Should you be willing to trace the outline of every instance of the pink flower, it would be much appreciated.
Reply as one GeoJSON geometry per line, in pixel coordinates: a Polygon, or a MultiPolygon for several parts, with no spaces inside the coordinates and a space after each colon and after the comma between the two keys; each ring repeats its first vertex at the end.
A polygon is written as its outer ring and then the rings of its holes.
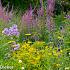
{"type": "Polygon", "coordinates": [[[8,10],[6,12],[2,6],[1,1],[1,0],[0,1],[0,17],[3,21],[7,22],[12,19],[13,13],[12,14],[13,8],[9,13],[8,10]]]}
{"type": "Polygon", "coordinates": [[[31,23],[32,21],[32,10],[28,10],[28,12],[27,10],[25,14],[23,14],[22,19],[22,23],[26,22],[27,23],[31,23]]]}
{"type": "Polygon", "coordinates": [[[38,14],[40,15],[38,16],[43,16],[44,14],[44,10],[42,6],[39,10],[38,14]]]}
{"type": "Polygon", "coordinates": [[[0,1],[0,18],[3,19],[4,13],[3,6],[2,8],[1,0],[0,1]]]}

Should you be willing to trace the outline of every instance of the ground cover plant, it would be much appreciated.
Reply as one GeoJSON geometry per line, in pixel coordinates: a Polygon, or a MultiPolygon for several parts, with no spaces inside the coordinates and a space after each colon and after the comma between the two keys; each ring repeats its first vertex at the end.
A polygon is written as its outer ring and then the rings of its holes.
{"type": "MultiPolygon", "coordinates": [[[[70,13],[68,10],[67,13],[66,13],[62,11],[58,15],[54,13],[58,13],[54,11],[55,9],[55,0],[48,0],[44,2],[41,0],[39,1],[40,3],[39,7],[36,8],[36,7],[33,8],[31,4],[30,4],[29,8],[22,13],[20,10],[18,14],[17,11],[19,10],[14,10],[12,5],[12,7],[10,11],[9,8],[9,3],[8,6],[6,8],[2,6],[1,1],[1,0],[0,1],[0,70],[70,70],[70,13]],[[47,2],[47,8],[46,10],[45,2],[47,2]]],[[[58,0],[60,1],[58,3],[62,1],[58,0]]]]}

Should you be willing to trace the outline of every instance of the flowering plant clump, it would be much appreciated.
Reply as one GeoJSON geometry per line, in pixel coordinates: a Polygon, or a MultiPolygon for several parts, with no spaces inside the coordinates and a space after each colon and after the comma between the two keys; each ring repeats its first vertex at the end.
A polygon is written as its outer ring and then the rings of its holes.
{"type": "MultiPolygon", "coordinates": [[[[2,0],[0,0],[0,20],[1,18],[0,25],[0,57],[0,68],[3,68],[4,65],[5,66],[11,66],[14,68],[12,69],[6,69],[7,70],[70,70],[70,20],[70,16],[68,12],[67,15],[64,13],[59,14],[61,15],[54,15],[57,13],[54,11],[58,9],[55,9],[55,5],[56,7],[59,6],[54,3],[58,1],[53,0],[37,0],[36,1],[32,0],[31,1],[31,2],[34,1],[36,6],[36,7],[31,6],[31,3],[29,8],[24,12],[24,15],[21,10],[20,12],[14,8],[16,10],[11,10],[12,6],[10,4],[10,8],[9,6],[10,2],[8,5],[5,10],[1,3],[2,0]],[[13,15],[12,11],[15,13],[14,17],[12,20],[12,15],[13,15]],[[39,1],[40,6],[37,6],[38,1],[39,1]],[[45,5],[44,7],[44,5],[44,1],[46,6],[47,5],[47,6],[47,10],[45,5]],[[7,23],[10,19],[11,21],[8,23],[7,23]],[[17,23],[18,24],[13,24],[13,23],[17,23]],[[47,3],[46,5],[46,1],[47,1],[47,3]],[[19,14],[21,13],[22,15],[19,14]],[[3,22],[4,21],[6,22],[3,22]],[[10,26],[11,25],[13,26],[10,26]],[[18,25],[20,26],[17,26],[18,25]]],[[[17,4],[12,4],[16,7],[17,4]]],[[[19,3],[20,2],[21,4],[20,0],[19,1],[15,0],[19,3]]],[[[5,68],[4,69],[0,69],[1,70],[5,70],[5,68]]],[[[13,2],[12,0],[11,3],[13,2]]],[[[3,0],[5,1],[7,0],[3,0]]],[[[28,2],[30,2],[29,0],[28,2]]],[[[6,67],[8,68],[10,67],[6,67]]]]}
{"type": "Polygon", "coordinates": [[[16,24],[15,23],[12,27],[8,28],[3,28],[5,29],[1,32],[4,34],[8,36],[19,36],[20,33],[19,32],[16,24]]]}
{"type": "Polygon", "coordinates": [[[65,64],[64,60],[66,59],[63,58],[65,54],[65,50],[62,50],[58,51],[58,48],[55,47],[53,50],[52,46],[48,46],[45,42],[37,42],[39,41],[35,42],[32,44],[26,43],[26,42],[21,45],[19,49],[20,50],[12,51],[12,58],[17,59],[19,65],[20,63],[21,66],[25,66],[23,67],[28,70],[29,68],[29,70],[36,69],[37,70],[38,69],[39,70],[43,68],[45,70],[49,70],[47,69],[52,68],[52,70],[57,70],[58,68],[61,69],[63,68],[61,66],[65,64]],[[42,49],[39,48],[42,46],[42,49]]]}

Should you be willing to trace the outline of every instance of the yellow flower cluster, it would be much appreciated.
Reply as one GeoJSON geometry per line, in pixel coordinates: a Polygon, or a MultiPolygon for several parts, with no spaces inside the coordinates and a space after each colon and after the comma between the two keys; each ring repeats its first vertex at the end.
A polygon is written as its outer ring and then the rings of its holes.
{"type": "MultiPolygon", "coordinates": [[[[44,58],[43,57],[43,53],[41,53],[42,51],[38,49],[32,45],[32,46],[28,43],[24,43],[20,48],[18,51],[14,51],[13,53],[13,57],[18,58],[16,59],[21,60],[22,58],[23,62],[26,61],[27,63],[36,64],[40,61],[40,59],[44,58]]],[[[40,44],[40,43],[39,42],[39,44],[40,44]]]]}
{"type": "MultiPolygon", "coordinates": [[[[18,59],[18,60],[21,64],[22,62],[25,63],[34,64],[32,65],[36,64],[35,65],[39,63],[40,63],[40,61],[46,58],[49,59],[49,57],[55,57],[53,56],[57,57],[62,54],[62,49],[59,53],[57,50],[57,48],[53,49],[51,45],[51,47],[49,47],[46,45],[44,46],[45,43],[43,42],[35,42],[35,43],[31,45],[30,43],[25,43],[27,42],[23,43],[21,47],[20,46],[19,50],[15,51],[13,51],[13,54],[12,54],[14,58],[18,59]],[[42,50],[41,48],[42,45],[42,50]],[[43,47],[44,47],[44,48],[43,49],[43,47]],[[22,61],[21,62],[21,60],[22,60],[22,61]]],[[[58,64],[57,66],[59,66],[58,64]]]]}

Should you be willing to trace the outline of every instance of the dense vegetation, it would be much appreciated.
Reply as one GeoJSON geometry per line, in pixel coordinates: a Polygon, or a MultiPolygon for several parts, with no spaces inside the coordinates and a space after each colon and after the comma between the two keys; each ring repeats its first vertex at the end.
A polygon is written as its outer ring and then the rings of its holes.
{"type": "MultiPolygon", "coordinates": [[[[10,6],[11,9],[11,5],[12,7],[13,5],[15,10],[16,8],[21,10],[25,10],[29,8],[30,4],[31,4],[34,9],[35,6],[38,7],[40,6],[40,1],[38,0],[2,0],[3,7],[4,6],[6,6],[9,2],[10,6]]],[[[56,4],[55,8],[56,14],[60,14],[62,10],[63,11],[67,13],[69,9],[70,11],[70,0],[56,0],[56,4]]],[[[47,4],[47,0],[43,0],[45,7],[47,4]]]]}
{"type": "Polygon", "coordinates": [[[70,70],[70,10],[70,1],[68,0],[34,0],[0,0],[0,70],[70,70]]]}

